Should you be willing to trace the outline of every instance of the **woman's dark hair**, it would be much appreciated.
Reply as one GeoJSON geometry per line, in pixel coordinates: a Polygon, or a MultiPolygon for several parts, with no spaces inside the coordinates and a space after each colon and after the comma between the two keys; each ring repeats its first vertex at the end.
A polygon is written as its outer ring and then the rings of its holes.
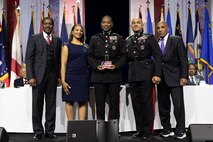
{"type": "Polygon", "coordinates": [[[81,42],[84,43],[85,39],[84,27],[80,24],[75,24],[72,28],[71,30],[70,37],[69,41],[71,42],[73,38],[72,32],[74,31],[75,27],[80,26],[82,28],[83,32],[83,33],[80,39],[81,42]]]}

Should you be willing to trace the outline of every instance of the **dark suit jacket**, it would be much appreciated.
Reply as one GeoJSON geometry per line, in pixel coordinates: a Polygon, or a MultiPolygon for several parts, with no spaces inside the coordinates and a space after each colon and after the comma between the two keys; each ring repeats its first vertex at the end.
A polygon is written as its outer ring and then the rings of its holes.
{"type": "MultiPolygon", "coordinates": [[[[37,84],[40,84],[44,76],[45,71],[46,67],[46,47],[48,46],[46,41],[44,37],[43,38],[43,33],[39,33],[39,34],[32,35],[28,42],[27,47],[26,56],[26,60],[27,76],[28,80],[34,78],[36,79],[37,84]]],[[[61,50],[61,42],[60,38],[56,37],[53,34],[50,47],[53,48],[54,48],[54,56],[55,74],[57,78],[60,76],[59,70],[60,71],[61,50]]]]}
{"type": "Polygon", "coordinates": [[[163,57],[162,66],[163,75],[166,83],[169,87],[176,87],[180,85],[180,78],[188,78],[188,65],[187,54],[185,46],[181,37],[175,36],[170,36],[169,34],[167,41],[163,57]]]}
{"type": "Polygon", "coordinates": [[[24,86],[23,78],[21,77],[14,80],[14,87],[16,88],[24,86]]]}
{"type": "Polygon", "coordinates": [[[187,84],[188,85],[199,85],[200,83],[200,81],[204,81],[204,78],[203,77],[199,75],[195,75],[195,83],[197,84],[195,84],[192,82],[191,81],[188,77],[187,84]]]}

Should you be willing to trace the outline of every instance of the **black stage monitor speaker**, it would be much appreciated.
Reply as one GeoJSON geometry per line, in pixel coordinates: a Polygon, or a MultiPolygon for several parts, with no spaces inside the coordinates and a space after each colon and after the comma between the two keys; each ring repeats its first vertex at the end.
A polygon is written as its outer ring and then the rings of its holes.
{"type": "Polygon", "coordinates": [[[68,121],[68,125],[66,138],[66,142],[96,142],[96,121],[94,120],[83,120],[85,121],[78,120],[80,121],[74,120],[76,121],[68,121]]]}
{"type": "Polygon", "coordinates": [[[187,141],[190,142],[213,142],[213,124],[191,124],[189,127],[187,134],[187,141]]]}
{"type": "Polygon", "coordinates": [[[8,136],[6,130],[2,127],[0,127],[0,142],[8,142],[9,137],[8,136]]]}
{"type": "Polygon", "coordinates": [[[66,142],[118,142],[118,121],[116,120],[111,120],[107,121],[101,120],[94,121],[96,120],[88,120],[80,121],[76,120],[74,121],[68,121],[67,131],[66,138],[66,142]]]}
{"type": "Polygon", "coordinates": [[[118,120],[108,120],[110,121],[97,120],[97,142],[117,142],[119,141],[118,134],[119,136],[118,131],[118,120]]]}

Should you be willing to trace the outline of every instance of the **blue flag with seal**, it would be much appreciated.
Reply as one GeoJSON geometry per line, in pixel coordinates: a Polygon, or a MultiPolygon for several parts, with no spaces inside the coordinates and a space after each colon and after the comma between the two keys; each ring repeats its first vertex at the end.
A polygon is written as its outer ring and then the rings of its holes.
{"type": "Polygon", "coordinates": [[[6,82],[6,86],[9,87],[10,83],[9,85],[9,76],[8,69],[6,63],[5,51],[6,43],[6,25],[4,16],[4,12],[2,15],[2,27],[0,27],[0,80],[4,82],[5,84],[6,82]]]}
{"type": "Polygon", "coordinates": [[[204,65],[204,69],[205,79],[207,84],[213,84],[213,53],[212,38],[211,23],[210,21],[207,7],[205,7],[205,18],[204,31],[202,39],[203,39],[202,44],[201,59],[200,57],[201,62],[203,62],[205,66],[204,65]]]}

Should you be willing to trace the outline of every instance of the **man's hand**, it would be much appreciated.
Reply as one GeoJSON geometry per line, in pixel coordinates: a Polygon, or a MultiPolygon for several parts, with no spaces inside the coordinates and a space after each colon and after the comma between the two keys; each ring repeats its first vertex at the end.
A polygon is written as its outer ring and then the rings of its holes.
{"type": "Polygon", "coordinates": [[[113,70],[117,67],[113,64],[112,65],[105,67],[108,69],[113,70]]]}
{"type": "Polygon", "coordinates": [[[180,81],[180,86],[185,86],[187,83],[187,79],[183,78],[181,78],[180,81]]]}
{"type": "Polygon", "coordinates": [[[161,78],[157,76],[153,76],[152,81],[154,84],[159,84],[161,80],[161,78]]]}
{"type": "Polygon", "coordinates": [[[105,69],[102,65],[98,65],[97,68],[100,72],[101,71],[105,69]]]}
{"type": "Polygon", "coordinates": [[[35,78],[31,78],[29,81],[29,85],[32,86],[36,86],[36,79],[35,78]]]}
{"type": "Polygon", "coordinates": [[[62,82],[61,84],[61,79],[59,77],[57,81],[57,86],[61,86],[62,82]]]}

